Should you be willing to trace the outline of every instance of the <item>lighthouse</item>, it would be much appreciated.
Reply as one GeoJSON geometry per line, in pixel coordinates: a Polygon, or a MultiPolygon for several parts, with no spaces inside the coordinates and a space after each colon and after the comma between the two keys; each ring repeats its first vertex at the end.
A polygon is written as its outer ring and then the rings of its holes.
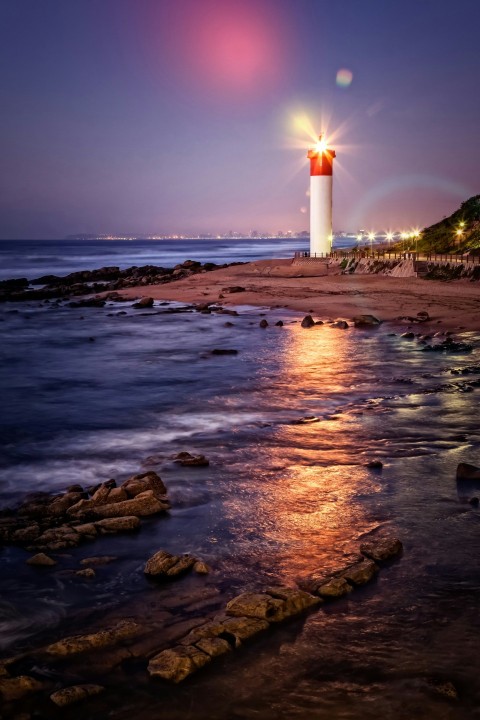
{"type": "Polygon", "coordinates": [[[330,255],[332,244],[332,197],[333,175],[333,160],[336,156],[336,152],[328,147],[322,132],[316,145],[308,151],[307,157],[310,161],[310,256],[330,255]]]}

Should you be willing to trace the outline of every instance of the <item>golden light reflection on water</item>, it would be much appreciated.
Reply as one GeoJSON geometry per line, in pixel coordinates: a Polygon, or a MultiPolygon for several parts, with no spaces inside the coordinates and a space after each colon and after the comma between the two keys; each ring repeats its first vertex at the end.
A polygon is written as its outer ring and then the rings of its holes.
{"type": "Polygon", "coordinates": [[[355,364],[355,346],[342,330],[319,326],[308,330],[296,325],[289,328],[282,354],[280,375],[274,389],[284,396],[286,402],[294,394],[308,410],[310,402],[318,421],[304,424],[285,424],[279,427],[272,443],[261,451],[266,455],[262,461],[263,474],[253,464],[246,470],[258,478],[255,500],[250,506],[246,532],[259,534],[258,551],[264,559],[272,553],[276,572],[285,580],[297,579],[320,567],[333,569],[344,554],[358,551],[358,536],[378,525],[378,520],[368,515],[359,495],[378,493],[381,489],[379,477],[363,466],[360,454],[361,416],[348,413],[333,414],[332,419],[322,418],[322,414],[332,412],[331,399],[336,392],[348,393],[348,388],[361,380],[355,364]]]}

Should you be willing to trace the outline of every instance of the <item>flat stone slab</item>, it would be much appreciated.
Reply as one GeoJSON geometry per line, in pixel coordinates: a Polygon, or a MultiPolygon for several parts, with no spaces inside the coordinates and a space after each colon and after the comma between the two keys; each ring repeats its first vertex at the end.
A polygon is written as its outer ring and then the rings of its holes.
{"type": "Polygon", "coordinates": [[[52,655],[62,656],[66,656],[84,652],[94,649],[105,647],[111,645],[138,634],[141,630],[141,626],[132,621],[125,620],[112,627],[91,634],[66,637],[59,641],[46,647],[46,652],[52,655]]]}
{"type": "Polygon", "coordinates": [[[63,707],[71,705],[86,699],[89,697],[97,695],[104,691],[104,687],[103,686],[92,684],[85,684],[81,685],[77,685],[64,688],[51,694],[50,698],[54,704],[60,707],[63,707]]]}

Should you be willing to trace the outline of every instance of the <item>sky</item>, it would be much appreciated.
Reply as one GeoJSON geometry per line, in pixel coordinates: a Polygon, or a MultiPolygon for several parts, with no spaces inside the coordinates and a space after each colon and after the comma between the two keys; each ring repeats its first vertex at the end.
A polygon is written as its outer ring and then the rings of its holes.
{"type": "Polygon", "coordinates": [[[334,230],[341,231],[402,229],[429,225],[454,211],[463,200],[480,192],[480,114],[478,29],[480,25],[479,0],[139,0],[0,0],[0,238],[60,238],[70,234],[189,234],[308,229],[308,165],[305,154],[316,133],[324,131],[337,154],[334,172],[334,230]]]}

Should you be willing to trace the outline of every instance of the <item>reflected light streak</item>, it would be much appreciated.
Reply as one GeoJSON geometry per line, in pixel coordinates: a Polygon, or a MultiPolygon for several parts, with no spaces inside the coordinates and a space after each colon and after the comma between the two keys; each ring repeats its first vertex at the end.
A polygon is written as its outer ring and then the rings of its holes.
{"type": "Polygon", "coordinates": [[[345,334],[335,329],[325,327],[306,330],[296,325],[289,327],[281,362],[279,394],[285,382],[285,397],[295,389],[296,396],[305,407],[315,409],[320,417],[318,422],[282,426],[278,431],[277,443],[269,447],[269,464],[278,468],[257,500],[255,513],[268,519],[263,525],[271,545],[278,548],[275,562],[281,575],[287,579],[302,577],[319,567],[334,569],[344,554],[357,550],[356,538],[376,525],[367,516],[361,503],[355,499],[360,487],[362,492],[379,492],[378,478],[358,464],[358,449],[355,437],[361,442],[361,417],[351,414],[339,414],[328,420],[322,417],[332,411],[331,398],[346,392],[351,384],[361,383],[361,374],[357,369],[351,345],[345,334]]]}

